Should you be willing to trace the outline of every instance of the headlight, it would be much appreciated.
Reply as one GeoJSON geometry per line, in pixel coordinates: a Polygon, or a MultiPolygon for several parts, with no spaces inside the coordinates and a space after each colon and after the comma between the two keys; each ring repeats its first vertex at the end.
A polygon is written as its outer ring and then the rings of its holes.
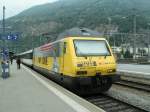
{"type": "Polygon", "coordinates": [[[108,69],[107,72],[110,73],[116,72],[116,69],[108,69]]]}

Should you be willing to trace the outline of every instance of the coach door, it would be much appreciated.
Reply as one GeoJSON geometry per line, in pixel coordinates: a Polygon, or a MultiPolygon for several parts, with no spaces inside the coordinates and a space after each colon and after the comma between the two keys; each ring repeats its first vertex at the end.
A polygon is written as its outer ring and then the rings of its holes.
{"type": "Polygon", "coordinates": [[[60,45],[60,66],[61,64],[60,68],[60,72],[63,73],[64,69],[65,56],[66,52],[66,42],[61,42],[60,45]]]}

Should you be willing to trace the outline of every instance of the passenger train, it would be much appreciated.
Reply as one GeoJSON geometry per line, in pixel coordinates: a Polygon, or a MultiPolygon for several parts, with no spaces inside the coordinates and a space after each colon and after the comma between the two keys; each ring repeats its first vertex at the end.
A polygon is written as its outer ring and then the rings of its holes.
{"type": "Polygon", "coordinates": [[[96,93],[108,91],[112,84],[114,82],[119,80],[119,76],[117,75],[116,74],[116,63],[111,49],[106,39],[98,35],[95,35],[95,32],[91,30],[84,28],[76,28],[69,30],[66,32],[61,34],[56,41],[46,44],[23,53],[18,54],[17,56],[21,57],[23,63],[46,75],[51,79],[69,89],[74,90],[82,94],[87,93],[96,93]]]}

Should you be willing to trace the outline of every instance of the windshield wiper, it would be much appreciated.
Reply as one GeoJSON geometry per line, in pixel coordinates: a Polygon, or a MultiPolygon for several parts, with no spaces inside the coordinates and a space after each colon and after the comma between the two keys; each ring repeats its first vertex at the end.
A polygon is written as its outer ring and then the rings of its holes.
{"type": "Polygon", "coordinates": [[[106,58],[108,55],[106,53],[104,57],[106,60],[106,58]]]}
{"type": "Polygon", "coordinates": [[[105,60],[108,55],[109,57],[109,54],[107,52],[104,56],[105,60]]]}

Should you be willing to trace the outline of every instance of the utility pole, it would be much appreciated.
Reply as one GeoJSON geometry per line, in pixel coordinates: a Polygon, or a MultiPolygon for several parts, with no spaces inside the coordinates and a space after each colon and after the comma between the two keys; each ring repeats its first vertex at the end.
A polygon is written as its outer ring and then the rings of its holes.
{"type": "Polygon", "coordinates": [[[109,25],[108,30],[109,31],[108,34],[109,32],[108,37],[108,43],[110,41],[110,37],[111,29],[111,20],[112,20],[109,16],[108,19],[108,27],[109,25]]]}
{"type": "Polygon", "coordinates": [[[9,53],[6,48],[5,37],[5,6],[3,6],[3,29],[2,27],[3,31],[3,36],[2,34],[3,40],[3,51],[2,56],[3,54],[3,60],[1,64],[2,68],[2,76],[4,80],[5,78],[9,77],[9,66],[8,57],[9,53]]]}
{"type": "Polygon", "coordinates": [[[5,34],[5,6],[3,6],[3,34],[2,32],[3,36],[3,46],[5,49],[5,38],[4,40],[5,34]]]}
{"type": "Polygon", "coordinates": [[[149,49],[150,45],[150,23],[148,23],[148,61],[150,61],[150,47],[149,49]]]}
{"type": "Polygon", "coordinates": [[[136,15],[134,13],[133,18],[133,32],[134,36],[133,43],[133,59],[137,58],[136,57],[136,44],[135,46],[136,40],[136,15]]]}
{"type": "Polygon", "coordinates": [[[150,61],[150,34],[149,32],[148,39],[148,61],[150,61]]]}

